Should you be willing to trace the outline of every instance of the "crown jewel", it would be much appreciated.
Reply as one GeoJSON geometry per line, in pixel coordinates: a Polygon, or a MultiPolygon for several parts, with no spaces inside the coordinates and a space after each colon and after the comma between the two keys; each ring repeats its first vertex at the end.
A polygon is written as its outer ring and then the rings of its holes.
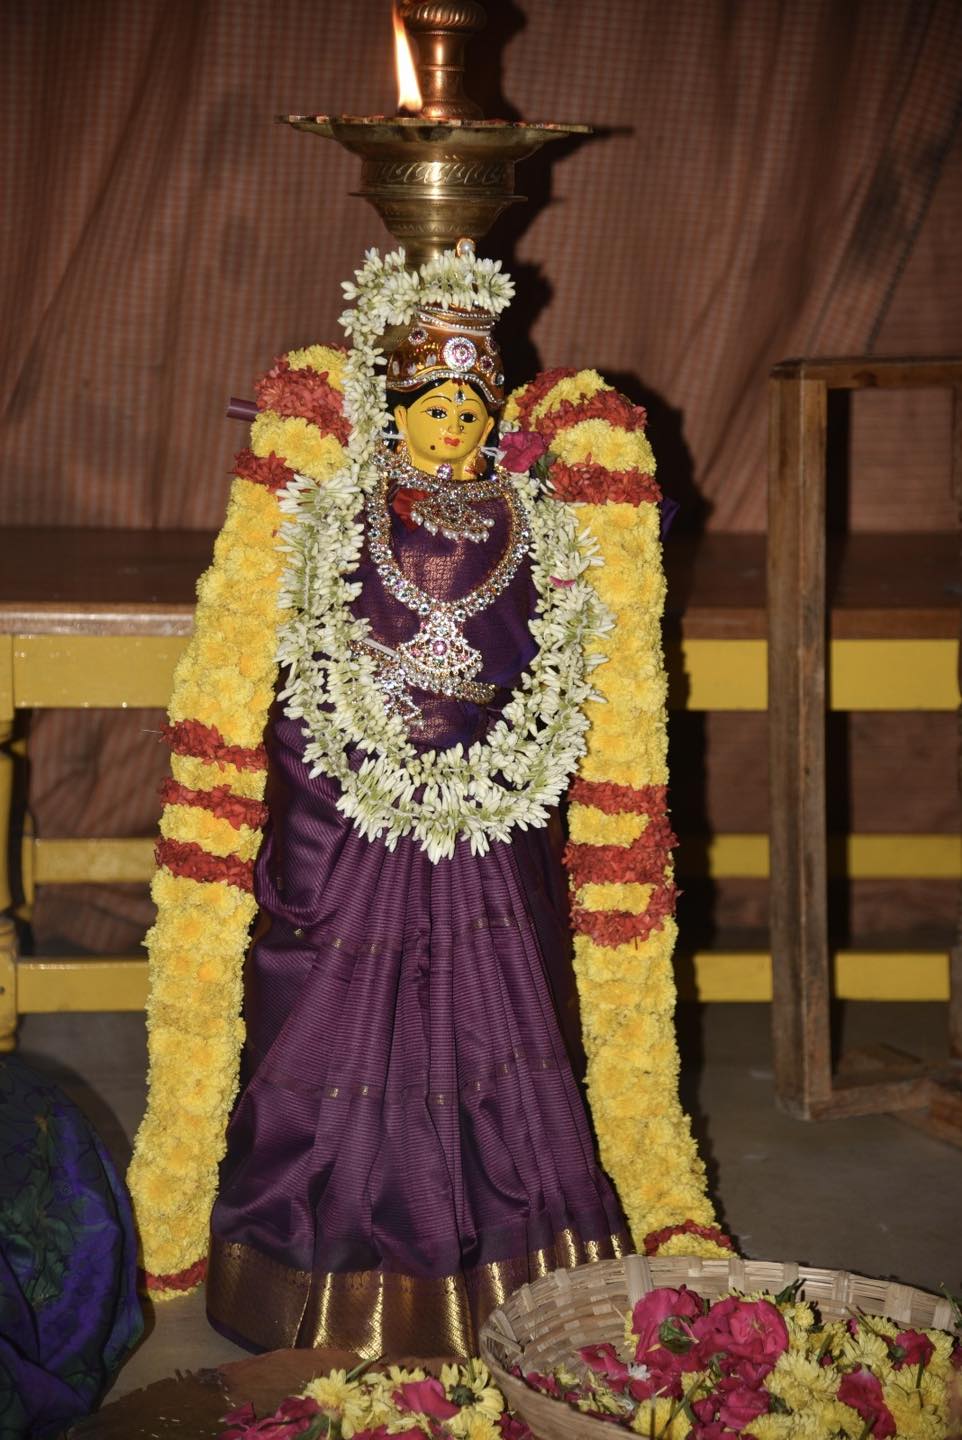
{"type": "Polygon", "coordinates": [[[432,381],[441,384],[445,379],[474,384],[492,407],[500,407],[504,399],[503,361],[492,333],[495,321],[494,315],[483,309],[445,309],[439,306],[425,305],[417,309],[412,326],[395,348],[388,362],[386,378],[388,388],[394,390],[416,389],[432,381]]]}

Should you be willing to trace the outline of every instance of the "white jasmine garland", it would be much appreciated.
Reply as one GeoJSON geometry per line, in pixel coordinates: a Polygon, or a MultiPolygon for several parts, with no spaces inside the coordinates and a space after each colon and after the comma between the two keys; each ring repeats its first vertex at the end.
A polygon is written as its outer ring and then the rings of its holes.
{"type": "Polygon", "coordinates": [[[343,379],[345,409],[352,426],[344,468],[327,481],[299,473],[280,501],[289,517],[281,539],[288,556],[280,603],[291,612],[281,631],[278,657],[289,673],[281,696],[287,716],[303,721],[307,742],[304,759],[311,772],[336,778],[342,791],[338,805],[363,835],[393,848],[403,834],[415,837],[433,862],[453,854],[458,838],[468,839],[474,852],[484,853],[493,839],[507,840],[513,827],[544,826],[585,749],[584,701],[595,697],[589,673],[605,656],[588,653],[588,644],[611,628],[613,621],[584,572],[599,561],[590,535],[580,534],[573,509],[546,496],[529,475],[511,475],[532,530],[532,573],[539,599],[529,627],[539,651],[488,736],[465,751],[462,746],[417,754],[400,719],[386,714],[371,659],[356,649],[371,633],[367,620],[354,618],[349,607],[361,588],[349,578],[357,570],[363,545],[363,498],[374,482],[373,452],[388,419],[379,338],[388,325],[408,325],[417,306],[431,303],[501,312],[510,301],[514,287],[497,262],[447,252],[426,262],[416,274],[405,269],[403,250],[383,257],[371,250],[344,294],[357,304],[340,318],[352,341],[343,379]]]}

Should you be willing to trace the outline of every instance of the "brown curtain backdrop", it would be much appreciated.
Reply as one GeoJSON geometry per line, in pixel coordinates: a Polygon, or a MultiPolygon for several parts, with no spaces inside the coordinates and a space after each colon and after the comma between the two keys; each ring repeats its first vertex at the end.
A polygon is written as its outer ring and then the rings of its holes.
{"type": "MultiPolygon", "coordinates": [[[[817,353],[950,353],[962,349],[962,144],[962,6],[951,0],[490,0],[489,42],[474,43],[469,87],[490,114],[590,121],[600,130],[590,142],[550,147],[518,170],[533,205],[504,217],[485,248],[506,258],[522,289],[509,326],[515,380],[546,364],[596,365],[647,404],[664,483],[684,503],[683,524],[725,531],[765,529],[766,371],[780,357],[817,353]]],[[[0,524],[215,528],[224,512],[231,453],[244,443],[244,428],[223,418],[229,394],[250,395],[252,377],[289,346],[339,338],[340,286],[368,246],[391,244],[373,210],[354,197],[358,163],[331,144],[272,123],[280,112],[391,112],[395,100],[388,0],[10,0],[2,7],[3,315],[0,524]]],[[[153,780],[163,764],[148,718],[41,716],[34,725],[32,805],[44,834],[149,832],[154,819],[153,780]]],[[[948,479],[948,409],[935,394],[900,398],[861,396],[853,418],[851,517],[860,529],[936,529],[956,523],[948,479]]],[[[48,898],[46,927],[87,944],[132,943],[145,913],[140,897],[48,898]]]]}

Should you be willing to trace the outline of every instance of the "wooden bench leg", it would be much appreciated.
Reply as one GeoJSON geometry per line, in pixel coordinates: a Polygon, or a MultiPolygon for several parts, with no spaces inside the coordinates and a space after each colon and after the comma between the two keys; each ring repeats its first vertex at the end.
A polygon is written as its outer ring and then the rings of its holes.
{"type": "Polygon", "coordinates": [[[16,963],[17,946],[15,926],[9,917],[3,916],[0,920],[0,1054],[12,1051],[16,1046],[17,1014],[16,963]]]}
{"type": "Polygon", "coordinates": [[[825,790],[826,622],[825,579],[825,474],[826,386],[818,381],[774,379],[771,387],[769,525],[768,537],[771,920],[773,994],[772,1024],[776,1091],[780,1106],[801,1118],[814,1118],[831,1095],[830,978],[827,924],[826,799],[825,790]]]}
{"type": "Polygon", "coordinates": [[[17,1021],[16,963],[17,937],[11,913],[13,900],[10,878],[10,849],[14,778],[14,757],[11,750],[14,720],[12,682],[12,637],[0,636],[0,697],[0,1054],[15,1048],[17,1021]]]}

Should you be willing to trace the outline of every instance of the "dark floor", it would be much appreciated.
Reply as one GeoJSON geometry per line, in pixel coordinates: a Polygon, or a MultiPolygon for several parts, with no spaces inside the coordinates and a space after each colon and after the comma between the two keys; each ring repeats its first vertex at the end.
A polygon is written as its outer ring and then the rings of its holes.
{"type": "MultiPolygon", "coordinates": [[[[807,1125],[774,1108],[768,1005],[683,1006],[679,1021],[686,1102],[692,1110],[721,1218],[745,1256],[799,1262],[893,1278],[931,1290],[962,1291],[962,1248],[957,1241],[962,1210],[962,1151],[945,1145],[885,1115],[807,1125]]],[[[27,1017],[20,1031],[22,1057],[60,1082],[93,1121],[121,1165],[126,1165],[133,1133],[143,1108],[145,1057],[142,1015],[60,1015],[27,1017]]],[[[243,1354],[207,1327],[200,1295],[158,1306],[144,1342],[121,1373],[112,1393],[118,1395],[176,1371],[220,1363],[243,1354]]],[[[945,1008],[936,1004],[849,1004],[842,1019],[847,1045],[883,1041],[923,1057],[944,1055],[945,1008]]]]}

